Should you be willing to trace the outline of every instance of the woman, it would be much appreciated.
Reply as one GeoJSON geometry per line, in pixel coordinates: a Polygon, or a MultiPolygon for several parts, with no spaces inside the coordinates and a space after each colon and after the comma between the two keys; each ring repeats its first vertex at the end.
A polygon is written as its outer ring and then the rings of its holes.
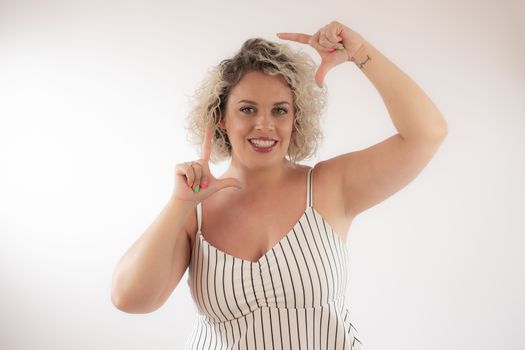
{"type": "Polygon", "coordinates": [[[188,283],[200,315],[187,344],[188,349],[226,348],[231,349],[360,349],[363,343],[351,321],[350,310],[345,298],[347,283],[346,236],[353,219],[360,213],[392,195],[413,180],[434,155],[447,134],[447,125],[437,108],[417,85],[359,34],[335,20],[312,35],[280,32],[279,38],[311,45],[320,54],[322,61],[315,75],[315,82],[321,88],[325,74],[336,65],[351,60],[369,78],[382,97],[398,133],[371,147],[319,162],[312,168],[296,163],[314,154],[321,134],[317,124],[324,107],[325,92],[314,84],[315,64],[305,54],[293,52],[287,46],[257,38],[246,41],[238,54],[220,63],[197,93],[197,104],[189,118],[189,133],[202,143],[201,159],[176,165],[174,190],[169,202],[154,222],[123,256],[116,268],[113,281],[112,302],[122,311],[137,313],[151,312],[163,305],[189,267],[188,283]],[[219,179],[210,174],[208,162],[231,157],[230,167],[219,179]]]}

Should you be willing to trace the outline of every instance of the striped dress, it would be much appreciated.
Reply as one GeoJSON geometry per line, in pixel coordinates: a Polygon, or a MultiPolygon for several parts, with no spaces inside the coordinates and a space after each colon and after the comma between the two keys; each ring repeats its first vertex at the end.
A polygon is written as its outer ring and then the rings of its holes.
{"type": "Polygon", "coordinates": [[[187,350],[208,349],[342,349],[358,350],[363,348],[345,301],[348,271],[348,253],[345,244],[313,206],[311,168],[307,177],[307,203],[305,212],[289,232],[256,262],[242,259],[224,252],[206,241],[201,232],[202,212],[201,203],[197,205],[198,231],[192,251],[187,282],[198,311],[198,318],[185,346],[187,350]]]}

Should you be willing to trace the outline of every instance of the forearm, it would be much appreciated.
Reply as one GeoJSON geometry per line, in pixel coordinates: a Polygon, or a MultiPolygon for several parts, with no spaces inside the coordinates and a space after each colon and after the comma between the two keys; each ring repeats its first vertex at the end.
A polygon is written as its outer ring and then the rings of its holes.
{"type": "Polygon", "coordinates": [[[126,252],[116,266],[113,277],[112,290],[112,300],[115,305],[124,311],[133,310],[148,310],[156,303],[159,297],[165,289],[173,268],[181,269],[181,276],[187,265],[185,250],[176,248],[185,246],[187,238],[184,228],[188,215],[194,209],[193,205],[171,199],[153,222],[126,252]],[[174,253],[181,256],[174,257],[174,253]]]}
{"type": "Polygon", "coordinates": [[[440,112],[423,90],[408,76],[373,46],[365,40],[361,48],[351,59],[362,71],[377,89],[385,104],[395,127],[403,139],[409,141],[421,141],[426,142],[441,138],[447,134],[447,124],[440,112]]]}

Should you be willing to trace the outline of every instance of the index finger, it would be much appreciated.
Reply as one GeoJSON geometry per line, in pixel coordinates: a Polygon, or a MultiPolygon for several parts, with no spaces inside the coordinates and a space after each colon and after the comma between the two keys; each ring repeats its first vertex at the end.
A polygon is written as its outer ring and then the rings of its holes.
{"type": "Polygon", "coordinates": [[[282,39],[295,41],[298,42],[305,44],[309,44],[309,41],[311,37],[311,35],[300,33],[277,33],[277,36],[282,39]]]}
{"type": "Polygon", "coordinates": [[[206,126],[203,142],[201,150],[201,159],[208,161],[211,153],[211,147],[214,130],[213,124],[209,122],[206,126]]]}

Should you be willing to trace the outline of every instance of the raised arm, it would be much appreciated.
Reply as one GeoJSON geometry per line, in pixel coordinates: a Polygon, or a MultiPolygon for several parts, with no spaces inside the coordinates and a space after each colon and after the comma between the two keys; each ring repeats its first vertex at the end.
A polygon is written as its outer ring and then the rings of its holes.
{"type": "Polygon", "coordinates": [[[281,38],[311,45],[317,50],[322,59],[316,75],[316,81],[321,87],[325,74],[335,66],[349,61],[354,62],[377,89],[385,104],[395,127],[398,133],[366,149],[347,153],[319,163],[318,173],[324,173],[331,180],[327,182],[341,188],[347,218],[351,219],[360,213],[384,200],[404,187],[416,177],[431,159],[448,133],[447,124],[440,112],[423,90],[409,77],[359,34],[338,22],[333,21],[313,35],[294,33],[281,33],[277,35],[281,38]]]}
{"type": "Polygon", "coordinates": [[[410,78],[373,46],[365,40],[362,47],[351,59],[377,89],[385,104],[394,125],[398,133],[366,149],[348,153],[326,161],[328,170],[341,175],[345,207],[347,217],[352,217],[379,203],[406,186],[419,174],[430,161],[448,133],[447,124],[440,112],[423,90],[410,78]]]}
{"type": "Polygon", "coordinates": [[[223,188],[230,187],[243,188],[239,180],[233,178],[217,179],[211,174],[208,164],[211,152],[213,135],[213,127],[210,123],[206,128],[201,153],[201,158],[196,161],[177,164],[175,168],[175,185],[171,198],[155,220],[128,250],[120,260],[117,265],[114,272],[111,293],[111,299],[114,305],[120,310],[131,313],[145,313],[153,311],[160,307],[165,302],[179,282],[189,265],[191,253],[191,241],[190,236],[195,234],[191,228],[191,213],[195,213],[196,205],[223,188]]]}

